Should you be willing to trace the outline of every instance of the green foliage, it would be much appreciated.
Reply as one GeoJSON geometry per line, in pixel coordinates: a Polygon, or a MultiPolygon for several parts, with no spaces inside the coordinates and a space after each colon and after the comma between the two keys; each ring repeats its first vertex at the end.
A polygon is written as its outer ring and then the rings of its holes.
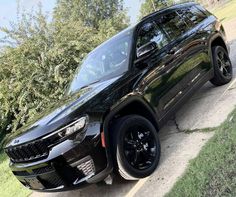
{"type": "MultiPolygon", "coordinates": [[[[99,29],[100,25],[100,22],[102,22],[105,20],[111,20],[116,21],[117,17],[117,15],[119,19],[119,14],[123,12],[123,0],[90,0],[58,0],[58,2],[54,15],[55,20],[63,22],[73,20],[75,21],[79,19],[82,21],[84,25],[97,29],[99,29]]],[[[123,19],[119,22],[122,23],[123,19]]]]}
{"type": "Polygon", "coordinates": [[[66,86],[71,79],[75,70],[81,62],[84,57],[99,44],[127,26],[128,22],[126,14],[121,5],[121,1],[116,0],[110,1],[96,0],[93,5],[88,3],[92,1],[71,0],[59,0],[54,11],[54,18],[50,23],[47,17],[42,13],[40,5],[37,12],[32,14],[22,13],[19,17],[18,22],[11,24],[11,28],[1,28],[1,31],[5,32],[6,36],[2,41],[6,44],[4,48],[0,53],[0,116],[0,132],[13,132],[26,123],[31,120],[51,103],[56,102],[62,97],[66,86]]]}
{"type": "Polygon", "coordinates": [[[141,6],[140,17],[139,16],[140,19],[147,15],[163,8],[174,4],[175,1],[173,0],[145,0],[142,4],[141,6]]]}

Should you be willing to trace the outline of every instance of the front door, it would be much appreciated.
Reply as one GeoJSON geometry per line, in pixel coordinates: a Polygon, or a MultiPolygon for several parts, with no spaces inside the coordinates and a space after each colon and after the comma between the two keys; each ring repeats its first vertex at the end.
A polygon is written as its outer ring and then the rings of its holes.
{"type": "Polygon", "coordinates": [[[183,50],[185,43],[183,35],[187,30],[186,24],[181,24],[179,19],[177,19],[178,16],[176,12],[172,12],[164,16],[157,16],[158,21],[153,18],[153,23],[155,24],[155,28],[145,34],[139,34],[137,41],[137,49],[149,42],[155,41],[158,47],[158,49],[147,58],[143,60],[148,66],[144,79],[141,84],[140,88],[144,95],[147,100],[155,107],[157,114],[162,118],[171,108],[176,103],[182,98],[183,94],[181,81],[182,81],[191,67],[191,65],[185,65],[186,54],[183,50]]]}

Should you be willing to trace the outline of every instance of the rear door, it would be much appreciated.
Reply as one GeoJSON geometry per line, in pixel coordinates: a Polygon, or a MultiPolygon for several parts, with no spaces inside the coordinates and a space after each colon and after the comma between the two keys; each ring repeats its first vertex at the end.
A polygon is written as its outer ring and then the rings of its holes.
{"type": "Polygon", "coordinates": [[[189,82],[189,81],[195,77],[194,72],[189,79],[190,74],[194,68],[197,63],[195,57],[195,55],[191,54],[191,46],[189,36],[187,33],[189,29],[188,25],[182,19],[175,10],[170,11],[170,12],[156,18],[155,20],[157,24],[168,37],[169,39],[169,43],[166,49],[166,54],[164,58],[162,58],[163,72],[165,73],[162,78],[162,85],[163,87],[157,90],[156,94],[159,101],[157,107],[158,113],[163,117],[174,108],[183,97],[187,91],[186,86],[189,82]]]}
{"type": "Polygon", "coordinates": [[[158,111],[164,116],[174,108],[185,95],[192,89],[194,84],[205,74],[208,69],[209,65],[209,57],[207,52],[205,43],[205,39],[203,40],[199,33],[192,29],[189,25],[182,17],[180,13],[176,9],[160,17],[157,17],[156,22],[169,38],[170,42],[166,51],[167,57],[163,60],[162,64],[165,65],[167,75],[163,78],[162,83],[165,84],[165,89],[157,94],[161,97],[158,106],[158,111]]]}
{"type": "Polygon", "coordinates": [[[206,21],[208,17],[197,5],[192,6],[177,10],[178,15],[184,20],[187,25],[189,30],[186,34],[188,38],[187,39],[187,43],[186,47],[190,56],[192,56],[192,60],[193,60],[195,64],[191,73],[189,73],[189,83],[191,84],[187,84],[185,85],[191,86],[199,80],[200,80],[205,77],[205,76],[211,68],[210,57],[208,53],[208,44],[207,44],[209,37],[210,34],[208,30],[210,30],[206,21]]]}

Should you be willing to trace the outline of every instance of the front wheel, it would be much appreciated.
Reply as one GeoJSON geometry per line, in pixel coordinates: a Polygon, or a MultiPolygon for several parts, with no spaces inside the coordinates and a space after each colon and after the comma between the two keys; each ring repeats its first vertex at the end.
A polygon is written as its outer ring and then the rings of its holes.
{"type": "Polygon", "coordinates": [[[155,128],[150,121],[141,116],[135,115],[130,115],[121,118],[117,120],[112,130],[114,149],[114,158],[116,161],[116,165],[120,174],[124,179],[129,180],[134,180],[144,178],[152,174],[155,170],[159,162],[160,156],[160,145],[158,136],[157,132],[155,128]]]}
{"type": "Polygon", "coordinates": [[[210,80],[213,85],[218,86],[224,85],[228,83],[232,80],[233,72],[232,65],[231,61],[227,52],[224,48],[220,46],[216,46],[215,48],[214,46],[212,50],[213,58],[214,74],[214,78],[210,80]]]}

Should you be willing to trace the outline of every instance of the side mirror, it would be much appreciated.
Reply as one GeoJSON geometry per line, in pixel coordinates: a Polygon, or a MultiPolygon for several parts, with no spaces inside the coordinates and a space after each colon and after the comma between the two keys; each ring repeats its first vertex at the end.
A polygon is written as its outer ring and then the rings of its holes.
{"type": "Polygon", "coordinates": [[[143,36],[149,32],[153,30],[154,30],[155,26],[154,23],[149,22],[149,23],[144,24],[140,30],[139,33],[140,36],[143,36]]]}
{"type": "Polygon", "coordinates": [[[137,58],[140,58],[155,50],[156,49],[157,49],[156,43],[154,42],[150,42],[146,44],[137,49],[137,58]]]}

